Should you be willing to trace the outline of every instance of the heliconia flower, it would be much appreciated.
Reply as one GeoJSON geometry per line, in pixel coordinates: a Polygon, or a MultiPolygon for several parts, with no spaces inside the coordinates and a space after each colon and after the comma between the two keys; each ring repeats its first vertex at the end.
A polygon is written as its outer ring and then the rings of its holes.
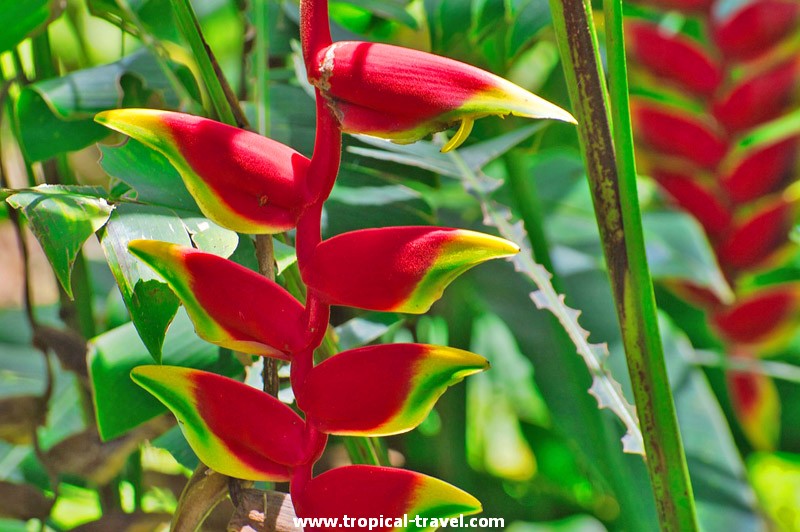
{"type": "Polygon", "coordinates": [[[663,154],[680,156],[688,159],[705,168],[713,168],[721,161],[729,145],[717,125],[702,117],[693,115],[684,110],[651,103],[638,99],[631,102],[632,118],[635,130],[643,141],[663,154]]]}
{"type": "Polygon", "coordinates": [[[781,410],[779,397],[774,383],[770,377],[759,373],[738,371],[732,371],[727,374],[728,390],[732,406],[743,432],[753,447],[758,450],[774,450],[778,443],[780,435],[780,414],[781,410]]]}
{"type": "Polygon", "coordinates": [[[469,375],[488,369],[488,360],[475,354],[454,348],[420,344],[383,344],[346,351],[326,360],[312,369],[304,386],[302,398],[297,404],[306,414],[307,422],[320,431],[331,434],[385,436],[409,431],[421,423],[447,388],[469,375]]]}
{"type": "Polygon", "coordinates": [[[319,457],[326,442],[309,437],[305,423],[293,410],[275,398],[243,383],[215,374],[187,368],[168,366],[139,366],[131,371],[131,378],[153,395],[173,412],[188,442],[199,458],[207,465],[218,472],[241,479],[284,481],[290,479],[292,467],[312,461],[319,457]]]}
{"type": "Polygon", "coordinates": [[[670,34],[655,24],[643,22],[633,22],[626,25],[626,32],[628,47],[638,62],[646,66],[656,75],[677,83],[695,93],[707,96],[712,95],[723,79],[720,67],[707,51],[694,41],[679,34],[670,34]]]}
{"type": "Polygon", "coordinates": [[[475,119],[490,115],[513,115],[532,118],[546,118],[575,123],[575,119],[568,112],[504,79],[475,67],[447,58],[420,51],[385,44],[362,42],[337,42],[319,52],[314,62],[307,65],[309,79],[323,94],[346,132],[370,135],[402,143],[410,143],[460,122],[460,128],[441,151],[448,151],[457,147],[468,137],[475,119]]]}
{"type": "Polygon", "coordinates": [[[324,241],[316,248],[306,264],[300,264],[301,274],[307,285],[327,304],[348,306],[372,310],[414,313],[425,313],[442,294],[444,289],[459,275],[475,265],[494,258],[510,256],[518,252],[519,248],[511,242],[497,237],[468,230],[418,226],[368,229],[345,233],[324,241]]]}
{"type": "Polygon", "coordinates": [[[745,219],[738,222],[731,232],[716,247],[717,255],[721,265],[738,269],[748,269],[758,267],[763,265],[788,243],[788,234],[795,220],[796,208],[796,202],[781,199],[770,203],[745,219]]]}
{"type": "Polygon", "coordinates": [[[719,9],[712,18],[712,33],[717,44],[726,55],[738,58],[751,58],[766,50],[793,30],[800,21],[800,5],[794,0],[761,0],[754,2],[747,2],[737,9],[719,9]]]}
{"type": "Polygon", "coordinates": [[[277,233],[293,228],[306,203],[304,196],[305,176],[309,160],[289,147],[254,133],[204,118],[180,113],[147,109],[118,109],[99,113],[94,119],[109,128],[119,131],[162,153],[175,167],[203,213],[210,219],[227,228],[244,233],[277,233]]]}
{"type": "Polygon", "coordinates": [[[752,149],[723,164],[722,184],[732,201],[741,203],[754,200],[773,191],[786,176],[796,158],[797,138],[792,138],[752,149]]]}
{"type": "MultiPolygon", "coordinates": [[[[292,491],[292,498],[297,515],[304,518],[337,517],[341,518],[345,515],[356,523],[362,518],[367,519],[368,527],[375,532],[388,532],[404,530],[436,530],[439,525],[431,525],[431,519],[447,519],[480,512],[482,508],[479,501],[467,493],[438,479],[410,471],[385,467],[356,465],[332,469],[310,480],[301,492],[292,491]],[[425,526],[421,520],[415,525],[415,517],[428,520],[425,526]],[[408,516],[409,521],[404,523],[404,516],[408,516]]],[[[314,530],[322,532],[340,530],[336,527],[319,526],[314,528],[306,527],[306,531],[314,530]]]]}
{"type": "Polygon", "coordinates": [[[291,355],[306,344],[306,335],[303,306],[278,284],[236,263],[213,254],[170,243],[150,240],[134,240],[129,243],[129,250],[152,268],[166,281],[182,302],[200,337],[209,342],[237,351],[289,360],[291,355]]]}
{"type": "Polygon", "coordinates": [[[789,101],[797,84],[800,64],[794,58],[764,72],[757,72],[750,76],[719,96],[713,104],[713,113],[719,122],[731,132],[739,132],[779,116],[789,101]]]}
{"type": "Polygon", "coordinates": [[[796,330],[797,319],[800,315],[800,283],[785,283],[760,289],[756,292],[741,298],[734,304],[711,313],[710,322],[719,335],[727,342],[732,344],[756,346],[762,351],[772,350],[785,344],[796,330]]]}
{"type": "Polygon", "coordinates": [[[678,205],[696,218],[704,228],[709,236],[714,237],[722,235],[732,224],[733,218],[729,209],[715,193],[699,183],[693,178],[676,171],[666,170],[654,170],[651,175],[658,183],[675,201],[678,205]]]}

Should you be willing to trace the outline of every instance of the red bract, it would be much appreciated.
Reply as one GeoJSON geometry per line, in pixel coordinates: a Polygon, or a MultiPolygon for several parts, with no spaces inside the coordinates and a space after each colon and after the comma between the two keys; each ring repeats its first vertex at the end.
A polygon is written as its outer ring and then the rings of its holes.
{"type": "Polygon", "coordinates": [[[793,0],[763,0],[755,2],[749,2],[739,9],[718,14],[712,18],[713,26],[713,34],[718,46],[729,56],[739,58],[750,58],[760,54],[789,33],[800,22],[800,4],[793,0]]]}
{"type": "MultiPolygon", "coordinates": [[[[362,530],[369,528],[374,531],[385,532],[400,530],[428,530],[438,528],[438,524],[417,525],[413,520],[416,516],[423,519],[442,519],[479,512],[482,506],[474,497],[437,479],[405,470],[382,467],[362,466],[348,466],[331,470],[309,481],[301,492],[292,491],[297,516],[308,518],[339,518],[340,524],[344,516],[353,519],[375,519],[365,526],[352,526],[362,530]],[[404,516],[408,516],[412,522],[403,524],[404,516]],[[380,523],[377,518],[384,518],[380,523]]],[[[308,530],[327,531],[341,530],[337,527],[318,527],[308,530]]]]}
{"type": "Polygon", "coordinates": [[[762,374],[752,372],[732,371],[727,374],[728,388],[732,406],[742,428],[754,448],[761,450],[770,450],[774,449],[778,441],[780,433],[780,407],[778,395],[774,384],[770,378],[762,374]]]}
{"type": "Polygon", "coordinates": [[[684,157],[706,168],[713,168],[721,161],[727,150],[727,143],[718,128],[707,120],[681,110],[638,100],[632,103],[632,119],[641,139],[663,154],[684,157]]]}
{"type": "Polygon", "coordinates": [[[752,215],[737,223],[729,235],[717,245],[717,255],[722,265],[738,269],[754,268],[760,266],[777,251],[788,242],[788,233],[793,224],[795,215],[795,204],[781,199],[773,202],[752,215]]]}
{"type": "Polygon", "coordinates": [[[289,147],[256,134],[207,119],[186,114],[146,109],[119,109],[98,114],[95,119],[103,125],[126,134],[165,155],[179,172],[190,192],[205,215],[225,227],[244,233],[275,233],[292,229],[306,204],[304,196],[305,177],[309,160],[289,147]]]}
{"type": "Polygon", "coordinates": [[[284,481],[289,479],[292,467],[317,459],[324,446],[324,441],[309,437],[303,420],[289,408],[273,397],[232,379],[192,369],[167,366],[139,366],[132,371],[132,378],[166,405],[176,416],[188,442],[203,461],[221,473],[246,479],[284,481]]]}
{"type": "Polygon", "coordinates": [[[694,216],[711,236],[720,236],[728,229],[732,221],[732,215],[727,207],[714,193],[698,183],[693,178],[674,171],[655,170],[652,175],[659,185],[671,195],[678,205],[694,216]]]}
{"type": "Polygon", "coordinates": [[[738,132],[754,126],[767,120],[777,117],[788,102],[797,84],[798,70],[798,62],[793,59],[777,66],[765,72],[760,72],[740,82],[717,98],[712,109],[714,115],[720,123],[732,132],[738,132]]]}
{"type": "Polygon", "coordinates": [[[304,385],[302,400],[298,397],[298,406],[306,412],[309,424],[328,434],[383,436],[409,431],[422,422],[447,388],[469,375],[488,369],[488,363],[484,358],[469,352],[447,347],[418,344],[390,344],[365,347],[343,352],[325,361],[312,369],[304,385]]]}
{"type": "Polygon", "coordinates": [[[165,279],[184,305],[200,337],[210,342],[235,350],[287,359],[305,345],[306,335],[303,306],[279,285],[240,265],[215,255],[165,242],[145,240],[133,240],[129,245],[130,251],[146,263],[165,279]]]}
{"type": "Polygon", "coordinates": [[[461,129],[445,147],[443,151],[455,148],[467,138],[474,119],[489,115],[514,115],[533,118],[550,118],[574,123],[574,118],[564,110],[499,77],[472,66],[447,58],[415,50],[383,44],[362,42],[338,42],[319,52],[313,65],[307,65],[309,79],[324,95],[345,132],[366,134],[405,143],[414,142],[433,132],[441,131],[461,121],[461,129]]]}
{"type": "Polygon", "coordinates": [[[722,80],[722,74],[718,65],[699,44],[683,36],[668,33],[654,24],[642,22],[635,22],[627,25],[628,42],[634,57],[657,75],[677,83],[693,92],[705,96],[712,95],[722,80]]]}
{"type": "Polygon", "coordinates": [[[796,138],[783,141],[749,150],[727,164],[723,166],[722,184],[733,202],[748,202],[759,198],[775,190],[784,178],[795,160],[797,142],[796,138]]]}
{"type": "Polygon", "coordinates": [[[754,345],[774,344],[786,339],[788,334],[793,333],[800,308],[800,285],[793,283],[779,285],[760,290],[746,297],[742,297],[733,305],[713,313],[710,322],[725,340],[732,343],[754,345]]]}
{"type": "Polygon", "coordinates": [[[356,231],[339,235],[323,242],[316,248],[308,263],[300,265],[303,278],[307,285],[326,303],[374,310],[416,313],[425,313],[441,295],[445,287],[464,271],[486,260],[513,255],[519,251],[516,245],[503,239],[467,230],[425,227],[391,227],[356,231]]]}

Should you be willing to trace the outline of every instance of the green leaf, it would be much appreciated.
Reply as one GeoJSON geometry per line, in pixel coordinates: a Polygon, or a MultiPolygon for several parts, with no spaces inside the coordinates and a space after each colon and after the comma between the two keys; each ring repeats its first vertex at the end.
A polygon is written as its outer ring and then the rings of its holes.
{"type": "Polygon", "coordinates": [[[364,168],[344,167],[340,173],[329,199],[325,204],[326,220],[324,231],[326,235],[337,234],[367,227],[382,227],[408,225],[429,225],[435,222],[433,209],[422,194],[410,188],[393,181],[382,174],[372,175],[364,168]]]}
{"type": "Polygon", "coordinates": [[[185,186],[178,172],[163,155],[133,139],[129,140],[120,146],[100,145],[101,156],[100,165],[112,177],[118,179],[130,187],[131,191],[122,196],[145,204],[161,206],[199,213],[199,208],[185,186]]]}
{"type": "MultiPolygon", "coordinates": [[[[100,111],[125,106],[150,106],[156,104],[176,106],[179,102],[157,60],[147,50],[140,50],[113,63],[78,71],[59,77],[32,84],[23,89],[17,101],[21,145],[31,161],[45,160],[63,152],[81,149],[107,136],[109,130],[93,121],[93,116],[100,111]]],[[[179,76],[187,67],[173,67],[174,73],[179,76]]]]}
{"type": "MultiPolygon", "coordinates": [[[[86,240],[106,223],[113,209],[104,199],[82,194],[80,187],[72,189],[43,185],[33,189],[13,195],[6,200],[8,204],[22,212],[45,252],[59,281],[70,298],[72,297],[71,274],[74,263],[81,248],[86,240]]],[[[90,189],[96,193],[99,189],[90,189]]]]}
{"type": "MultiPolygon", "coordinates": [[[[414,29],[417,29],[417,21],[407,12],[406,7],[409,2],[405,0],[348,0],[347,4],[358,6],[379,17],[399,22],[414,29]]],[[[332,10],[338,2],[332,2],[332,10]]]]}
{"type": "Polygon", "coordinates": [[[734,298],[732,291],[720,269],[710,244],[703,230],[696,220],[687,214],[679,211],[649,212],[643,214],[642,219],[648,262],[652,276],[657,279],[679,279],[689,281],[698,286],[709,288],[722,302],[732,302],[734,298]]]}
{"type": "MultiPolygon", "coordinates": [[[[99,433],[104,440],[115,438],[148,420],[167,411],[163,404],[132,381],[128,375],[134,367],[151,363],[152,359],[147,348],[142,343],[133,324],[128,323],[91,340],[88,360],[99,433]]],[[[217,347],[201,340],[194,334],[192,325],[184,311],[180,311],[166,335],[163,348],[165,363],[210,371],[233,377],[242,373],[242,366],[232,357],[221,358],[217,347]]]]}
{"type": "Polygon", "coordinates": [[[166,330],[179,306],[179,301],[167,284],[162,282],[150,269],[139,261],[128,252],[127,246],[130,241],[136,239],[150,239],[171,242],[191,247],[191,241],[183,223],[173,211],[157,207],[123,204],[118,207],[110,218],[101,241],[109,266],[116,280],[135,327],[157,363],[161,361],[161,348],[166,330]]]}
{"type": "Polygon", "coordinates": [[[533,367],[529,359],[522,354],[512,332],[502,319],[495,314],[483,314],[473,323],[473,337],[470,350],[487,358],[492,365],[492,371],[485,374],[494,384],[495,389],[507,397],[516,416],[523,421],[542,426],[550,426],[550,415],[543,398],[535,383],[533,367]]]}
{"type": "Polygon", "coordinates": [[[204,251],[218,255],[226,258],[231,256],[237,248],[239,241],[239,237],[237,233],[222,227],[204,217],[196,216],[184,216],[182,212],[177,212],[180,216],[186,230],[189,234],[195,247],[204,251]]]}
{"type": "Polygon", "coordinates": [[[3,30],[0,34],[0,53],[10,50],[26,38],[40,31],[52,20],[60,15],[62,3],[56,0],[0,0],[0,18],[3,22],[3,30]]]}
{"type": "Polygon", "coordinates": [[[401,316],[393,313],[370,312],[356,318],[351,319],[336,327],[335,331],[339,340],[339,346],[342,351],[352,349],[366,345],[376,340],[385,334],[397,329],[404,321],[401,316]]]}

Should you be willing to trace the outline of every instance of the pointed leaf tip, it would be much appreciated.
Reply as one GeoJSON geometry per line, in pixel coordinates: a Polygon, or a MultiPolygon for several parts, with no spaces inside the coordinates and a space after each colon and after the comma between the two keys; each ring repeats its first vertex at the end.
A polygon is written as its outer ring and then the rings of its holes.
{"type": "Polygon", "coordinates": [[[410,431],[425,419],[438,399],[448,388],[472,374],[488,369],[489,362],[479,355],[454,348],[421,344],[387,344],[365,347],[343,352],[313,368],[306,382],[302,402],[297,403],[306,413],[308,422],[319,430],[331,434],[350,435],[385,436],[410,431]]]}
{"type": "Polygon", "coordinates": [[[129,250],[163,277],[183,303],[198,335],[207,341],[236,351],[265,356],[271,356],[288,360],[292,353],[304,345],[306,333],[303,317],[303,306],[279,285],[248,269],[222,257],[166,242],[147,240],[134,240],[129,243],[129,250]]]}
{"type": "Polygon", "coordinates": [[[441,296],[445,288],[459,275],[474,266],[490,259],[510,256],[520,251],[516,245],[504,239],[468,230],[411,226],[361,230],[342,234],[320,243],[306,264],[301,264],[301,273],[308,286],[316,291],[326,303],[383,311],[423,313],[441,296]]]}
{"type": "Polygon", "coordinates": [[[176,366],[138,366],[131,371],[131,378],[154,396],[173,412],[189,444],[201,460],[213,469],[221,473],[243,479],[284,481],[289,479],[292,467],[317,457],[325,442],[309,443],[303,421],[290,408],[271,396],[232,379],[211,373],[176,366]]]}

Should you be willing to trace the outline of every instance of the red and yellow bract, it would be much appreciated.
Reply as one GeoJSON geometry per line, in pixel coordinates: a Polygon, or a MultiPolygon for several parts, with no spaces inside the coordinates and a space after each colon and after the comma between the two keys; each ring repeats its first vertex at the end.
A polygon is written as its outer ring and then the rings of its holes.
{"type": "Polygon", "coordinates": [[[201,210],[207,217],[225,227],[243,233],[277,233],[293,228],[306,205],[304,177],[310,160],[289,147],[260,135],[211,120],[186,114],[148,109],[118,109],[98,114],[95,118],[99,123],[123,133],[162,153],[177,169],[201,210]]]}
{"type": "Polygon", "coordinates": [[[129,243],[129,250],[146,263],[164,278],[182,302],[200,337],[217,345],[248,353],[290,359],[291,354],[305,346],[306,336],[303,306],[279,285],[240,265],[213,254],[170,243],[150,240],[134,240],[129,243]]]}

